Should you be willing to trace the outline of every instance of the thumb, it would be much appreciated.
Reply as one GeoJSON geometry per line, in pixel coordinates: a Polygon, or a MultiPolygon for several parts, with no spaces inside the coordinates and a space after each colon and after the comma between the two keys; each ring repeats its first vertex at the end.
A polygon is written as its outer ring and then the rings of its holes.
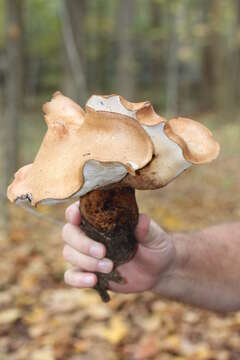
{"type": "Polygon", "coordinates": [[[79,209],[79,201],[76,202],[72,204],[66,209],[65,214],[66,221],[72,224],[73,225],[79,225],[81,221],[81,217],[79,209]]]}
{"type": "Polygon", "coordinates": [[[139,218],[139,221],[135,232],[138,242],[145,247],[151,249],[156,249],[165,248],[168,242],[168,235],[156,222],[151,219],[145,214],[141,214],[139,218]]]}

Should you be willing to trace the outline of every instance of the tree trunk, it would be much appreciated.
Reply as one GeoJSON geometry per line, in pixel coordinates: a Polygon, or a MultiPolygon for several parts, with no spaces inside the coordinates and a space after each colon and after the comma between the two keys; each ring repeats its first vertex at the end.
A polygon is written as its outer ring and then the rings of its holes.
{"type": "MultiPolygon", "coordinates": [[[[236,62],[236,77],[234,82],[235,86],[235,103],[237,108],[237,110],[240,102],[240,88],[239,84],[240,74],[240,65],[239,67],[240,61],[240,43],[238,40],[236,47],[235,64],[236,62]]],[[[236,21],[236,33],[239,34],[240,32],[240,2],[239,0],[235,0],[236,21]]]]}
{"type": "Polygon", "coordinates": [[[165,26],[162,23],[162,8],[160,4],[154,0],[151,0],[151,20],[152,18],[151,24],[153,27],[154,32],[153,33],[152,46],[151,53],[152,57],[151,66],[151,73],[152,93],[159,92],[162,82],[161,76],[164,63],[164,58],[165,48],[164,50],[165,45],[163,41],[159,37],[157,38],[156,34],[159,33],[161,26],[165,26]]]}
{"type": "Polygon", "coordinates": [[[135,60],[134,42],[133,33],[133,27],[135,16],[135,0],[120,0],[119,4],[117,20],[117,32],[118,54],[117,67],[116,88],[118,93],[132,101],[135,93],[135,65],[136,67],[135,60]]]}
{"type": "Polygon", "coordinates": [[[174,12],[171,11],[169,17],[171,33],[169,43],[168,58],[167,81],[166,109],[166,113],[168,117],[176,116],[178,112],[179,104],[178,105],[179,99],[179,68],[178,53],[180,44],[179,41],[179,35],[182,23],[183,13],[183,4],[179,3],[176,8],[174,12]]]}
{"type": "MultiPolygon", "coordinates": [[[[238,42],[236,42],[236,35],[238,32],[239,19],[238,17],[239,5],[239,1],[236,2],[231,0],[229,5],[233,12],[233,16],[235,12],[236,14],[235,20],[229,23],[229,27],[228,29],[229,35],[228,39],[222,36],[222,40],[221,47],[225,49],[224,54],[224,65],[225,71],[223,72],[222,83],[222,95],[224,102],[223,115],[232,116],[234,118],[238,109],[237,95],[239,86],[239,56],[238,42]]],[[[224,116],[223,119],[226,117],[224,116]]]]}
{"type": "Polygon", "coordinates": [[[62,10],[61,14],[62,30],[64,45],[66,56],[64,60],[64,67],[66,72],[65,83],[66,94],[82,104],[84,104],[87,98],[87,86],[85,74],[85,65],[84,50],[85,46],[84,41],[84,17],[86,10],[86,0],[77,1],[79,0],[62,0],[62,10]]]}
{"type": "Polygon", "coordinates": [[[7,62],[8,66],[7,71],[6,111],[5,132],[4,138],[5,150],[4,160],[5,162],[5,181],[4,191],[6,190],[7,184],[18,167],[18,123],[22,116],[23,104],[23,69],[24,65],[23,56],[23,0],[5,0],[6,7],[7,45],[7,62]]]}
{"type": "Polygon", "coordinates": [[[212,66],[214,78],[214,90],[215,106],[217,110],[222,110],[223,106],[225,105],[225,101],[224,97],[225,93],[225,85],[224,80],[226,73],[224,54],[225,50],[223,47],[222,37],[220,32],[219,21],[221,14],[221,1],[217,0],[214,0],[211,10],[211,15],[212,35],[211,42],[212,42],[211,46],[212,52],[212,66]]]}
{"type": "Polygon", "coordinates": [[[202,69],[202,78],[203,80],[202,89],[204,101],[204,106],[205,110],[214,109],[218,110],[223,108],[225,101],[224,94],[225,96],[224,80],[226,73],[225,61],[224,56],[226,49],[223,45],[223,41],[222,36],[220,30],[221,14],[221,10],[222,0],[215,0],[211,2],[206,0],[204,8],[205,10],[205,16],[208,23],[209,31],[209,35],[203,50],[202,69]]]}
{"type": "Polygon", "coordinates": [[[23,107],[23,27],[22,10],[23,0],[6,0],[7,18],[7,57],[8,61],[7,80],[7,124],[6,122],[7,130],[7,136],[6,140],[8,172],[7,174],[8,180],[12,175],[14,171],[16,171],[18,163],[18,119],[21,118],[23,107]]]}

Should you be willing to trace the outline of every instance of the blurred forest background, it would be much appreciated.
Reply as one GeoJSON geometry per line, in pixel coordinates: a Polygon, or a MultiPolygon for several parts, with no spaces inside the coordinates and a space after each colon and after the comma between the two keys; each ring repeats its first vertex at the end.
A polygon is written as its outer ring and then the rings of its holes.
{"type": "Polygon", "coordinates": [[[62,261],[60,233],[65,208],[57,206],[50,209],[40,208],[37,216],[6,202],[5,193],[7,185],[17,168],[32,161],[46,129],[41,110],[42,104],[50,99],[52,93],[58,90],[78,101],[83,106],[92,93],[105,94],[118,93],[133,101],[150,100],[159,113],[168,117],[181,115],[195,118],[210,127],[222,147],[221,157],[213,164],[192,170],[162,190],[138,194],[140,210],[147,212],[169,231],[182,231],[193,230],[219,222],[240,219],[240,50],[240,0],[5,0],[0,0],[0,209],[0,360],[87,360],[92,359],[121,360],[168,359],[183,360],[240,360],[240,313],[227,316],[211,314],[177,304],[165,302],[151,294],[115,296],[110,304],[102,304],[94,292],[69,289],[63,283],[63,274],[67,265],[62,261]]]}

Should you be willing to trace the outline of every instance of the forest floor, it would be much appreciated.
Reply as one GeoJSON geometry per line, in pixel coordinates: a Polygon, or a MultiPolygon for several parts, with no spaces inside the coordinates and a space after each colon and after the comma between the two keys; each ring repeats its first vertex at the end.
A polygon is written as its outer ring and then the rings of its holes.
{"type": "MultiPolygon", "coordinates": [[[[1,234],[0,249],[0,360],[91,360],[95,359],[114,360],[171,360],[240,360],[240,313],[220,315],[165,301],[158,296],[148,293],[137,295],[112,295],[112,302],[103,305],[95,291],[73,289],[66,286],[63,281],[63,274],[67,266],[62,257],[61,226],[59,222],[63,221],[64,207],[58,206],[50,209],[43,207],[39,209],[40,218],[10,204],[11,227],[9,238],[1,234]]],[[[181,176],[165,189],[154,191],[139,192],[137,196],[141,212],[146,212],[169,231],[190,231],[221,222],[240,220],[240,121],[218,124],[216,119],[206,116],[206,123],[213,131],[221,145],[221,156],[212,164],[192,169],[181,176]]],[[[21,154],[23,163],[31,161],[32,155],[38,147],[43,131],[41,124],[35,138],[31,135],[36,132],[37,121],[33,125],[30,115],[22,129],[23,135],[21,154]]]]}

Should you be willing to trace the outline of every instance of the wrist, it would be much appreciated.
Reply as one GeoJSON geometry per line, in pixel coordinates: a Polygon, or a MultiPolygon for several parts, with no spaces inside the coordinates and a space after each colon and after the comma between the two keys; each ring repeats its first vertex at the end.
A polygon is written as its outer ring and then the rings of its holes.
{"type": "Polygon", "coordinates": [[[187,279],[186,268],[190,258],[189,253],[189,239],[188,235],[175,233],[175,234],[169,235],[173,244],[174,250],[174,256],[171,264],[167,270],[162,274],[161,274],[157,283],[154,287],[152,291],[158,294],[167,299],[177,300],[182,301],[182,296],[186,293],[187,289],[185,289],[186,285],[185,277],[187,279]]]}
{"type": "Polygon", "coordinates": [[[176,253],[175,262],[173,269],[173,274],[171,275],[175,276],[178,274],[182,276],[183,277],[190,259],[191,236],[188,234],[179,233],[175,233],[174,235],[173,233],[173,241],[176,253]]]}

